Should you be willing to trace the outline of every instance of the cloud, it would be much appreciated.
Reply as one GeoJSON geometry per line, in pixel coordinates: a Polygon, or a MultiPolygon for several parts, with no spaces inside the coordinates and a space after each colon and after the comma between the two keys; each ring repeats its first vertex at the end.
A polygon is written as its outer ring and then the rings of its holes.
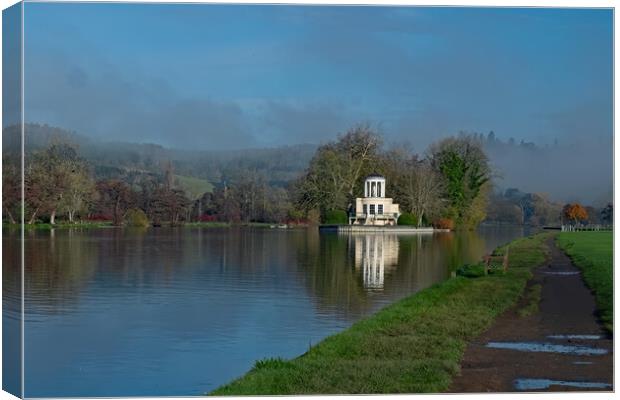
{"type": "Polygon", "coordinates": [[[130,77],[110,65],[96,69],[84,67],[58,54],[52,57],[37,53],[30,62],[27,74],[26,101],[26,117],[28,121],[53,124],[85,134],[111,140],[124,140],[144,142],[153,142],[172,147],[215,149],[222,149],[254,146],[257,140],[251,136],[246,116],[241,108],[234,102],[218,101],[205,98],[185,98],[177,94],[167,81],[146,76],[130,77]]]}
{"type": "Polygon", "coordinates": [[[338,133],[342,133],[353,123],[355,118],[343,104],[331,103],[315,103],[309,104],[303,103],[299,104],[283,101],[266,101],[259,107],[260,113],[259,123],[269,134],[272,144],[320,143],[333,140],[338,133]]]}

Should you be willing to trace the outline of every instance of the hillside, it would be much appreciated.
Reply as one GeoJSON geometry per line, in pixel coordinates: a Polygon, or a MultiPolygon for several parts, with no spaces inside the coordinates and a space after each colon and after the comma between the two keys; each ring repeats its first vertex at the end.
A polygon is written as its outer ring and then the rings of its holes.
{"type": "MultiPolygon", "coordinates": [[[[26,140],[25,145],[26,153],[44,148],[55,141],[61,141],[71,143],[78,149],[78,153],[91,163],[96,178],[117,178],[132,182],[137,175],[161,176],[168,163],[172,165],[179,186],[188,193],[188,197],[195,198],[200,193],[213,191],[213,185],[225,180],[232,182],[241,171],[251,171],[261,174],[271,186],[285,186],[300,175],[306,167],[316,148],[314,145],[302,145],[228,151],[188,150],[172,149],[150,143],[113,142],[94,139],[60,128],[37,124],[27,124],[25,132],[26,140]]],[[[5,152],[19,152],[21,132],[16,125],[3,129],[3,146],[5,152]]]]}

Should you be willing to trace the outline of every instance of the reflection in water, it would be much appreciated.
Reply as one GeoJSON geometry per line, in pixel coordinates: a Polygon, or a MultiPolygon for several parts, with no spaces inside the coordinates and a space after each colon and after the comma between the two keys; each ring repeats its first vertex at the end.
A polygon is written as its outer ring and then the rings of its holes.
{"type": "Polygon", "coordinates": [[[387,270],[389,272],[397,266],[398,262],[398,239],[396,235],[371,234],[353,234],[352,238],[355,250],[355,267],[362,270],[363,284],[364,288],[382,290],[384,285],[384,276],[387,270]]]}
{"type": "MultiPolygon", "coordinates": [[[[25,395],[29,397],[195,395],[206,392],[244,373],[258,359],[269,357],[294,357],[306,351],[308,346],[393,302],[447,278],[459,264],[478,260],[483,253],[522,234],[522,229],[504,227],[468,232],[427,235],[355,235],[321,234],[316,230],[287,230],[240,228],[165,228],[136,231],[119,229],[28,231],[25,240],[26,285],[25,308],[25,395]]],[[[20,282],[18,236],[6,230],[4,238],[3,267],[5,296],[13,294],[11,282],[20,282]]]]}
{"type": "Polygon", "coordinates": [[[18,238],[19,231],[15,231],[11,237],[7,238],[5,233],[3,240],[2,263],[2,349],[2,389],[19,397],[21,393],[21,317],[22,313],[21,304],[21,283],[22,279],[21,260],[21,242],[18,238]]]}

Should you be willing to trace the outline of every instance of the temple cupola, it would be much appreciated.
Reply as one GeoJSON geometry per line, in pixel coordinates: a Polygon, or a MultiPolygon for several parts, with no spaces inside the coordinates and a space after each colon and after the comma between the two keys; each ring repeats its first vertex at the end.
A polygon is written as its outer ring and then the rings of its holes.
{"type": "Polygon", "coordinates": [[[385,187],[386,179],[382,175],[376,174],[371,174],[366,177],[364,187],[364,198],[385,198],[385,187]]]}

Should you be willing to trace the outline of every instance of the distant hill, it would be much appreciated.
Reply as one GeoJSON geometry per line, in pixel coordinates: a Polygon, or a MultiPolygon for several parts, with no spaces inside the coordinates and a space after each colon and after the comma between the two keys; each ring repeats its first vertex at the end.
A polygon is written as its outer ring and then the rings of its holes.
{"type": "MultiPolygon", "coordinates": [[[[232,183],[240,171],[247,170],[262,174],[270,185],[285,186],[300,175],[307,166],[316,149],[315,145],[304,144],[292,146],[225,151],[185,150],[166,148],[158,144],[104,141],[95,139],[56,127],[28,123],[25,128],[25,149],[27,153],[44,148],[55,141],[63,141],[71,143],[77,148],[80,155],[90,162],[97,178],[119,178],[132,182],[137,175],[150,175],[161,176],[169,163],[171,163],[179,185],[193,198],[201,191],[212,191],[214,185],[225,180],[232,183]]],[[[5,152],[19,152],[21,131],[17,126],[10,126],[3,129],[3,147],[5,152]]]]}

